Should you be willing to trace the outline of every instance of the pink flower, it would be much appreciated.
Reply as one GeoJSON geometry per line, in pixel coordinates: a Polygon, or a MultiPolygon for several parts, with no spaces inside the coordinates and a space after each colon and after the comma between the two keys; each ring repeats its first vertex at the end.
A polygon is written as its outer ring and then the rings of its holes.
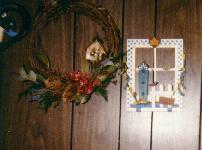
{"type": "Polygon", "coordinates": [[[86,92],[85,90],[86,94],[89,94],[93,92],[94,87],[92,83],[90,83],[87,85],[86,92]]]}
{"type": "Polygon", "coordinates": [[[69,75],[70,79],[77,81],[81,78],[81,72],[79,71],[75,71],[77,72],[71,72],[69,75]]]}
{"type": "Polygon", "coordinates": [[[93,82],[94,86],[100,86],[101,84],[101,83],[100,79],[95,79],[93,82]]]}

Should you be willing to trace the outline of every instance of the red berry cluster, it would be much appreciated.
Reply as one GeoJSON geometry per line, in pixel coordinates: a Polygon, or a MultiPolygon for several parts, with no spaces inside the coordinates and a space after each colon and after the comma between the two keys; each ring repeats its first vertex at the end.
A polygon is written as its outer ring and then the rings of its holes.
{"type": "Polygon", "coordinates": [[[69,78],[77,83],[77,92],[80,94],[86,95],[91,94],[96,86],[100,86],[101,84],[101,82],[98,78],[94,79],[92,78],[92,74],[78,71],[74,72],[72,72],[68,74],[69,78]]]}

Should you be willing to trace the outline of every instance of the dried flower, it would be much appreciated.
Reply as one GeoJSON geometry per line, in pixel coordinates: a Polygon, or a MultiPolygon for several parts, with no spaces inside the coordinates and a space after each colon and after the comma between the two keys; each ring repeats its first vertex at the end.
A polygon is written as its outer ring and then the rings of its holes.
{"type": "Polygon", "coordinates": [[[62,89],[63,87],[63,86],[62,82],[58,79],[54,79],[48,78],[48,79],[44,81],[46,82],[44,82],[47,89],[54,90],[62,89]]]}
{"type": "Polygon", "coordinates": [[[65,102],[69,102],[73,101],[75,96],[76,90],[76,86],[72,84],[69,84],[65,89],[63,92],[62,96],[62,100],[65,102]]]}
{"type": "Polygon", "coordinates": [[[80,81],[82,79],[89,79],[90,77],[90,73],[85,73],[78,71],[74,71],[76,72],[72,72],[68,74],[68,76],[71,80],[76,81],[80,81]]]}
{"type": "Polygon", "coordinates": [[[78,93],[85,95],[91,94],[93,92],[94,86],[92,82],[88,82],[87,84],[83,85],[79,85],[78,88],[78,93]]]}
{"type": "Polygon", "coordinates": [[[93,79],[91,74],[90,73],[86,73],[78,71],[77,72],[73,72],[69,74],[69,78],[75,82],[76,82],[77,86],[78,86],[77,90],[78,94],[87,95],[92,93],[95,87],[95,86],[99,86],[101,85],[101,81],[98,78],[94,79],[93,79]]]}
{"type": "Polygon", "coordinates": [[[96,86],[100,86],[101,84],[100,78],[99,80],[98,78],[94,80],[93,85],[96,86]]]}

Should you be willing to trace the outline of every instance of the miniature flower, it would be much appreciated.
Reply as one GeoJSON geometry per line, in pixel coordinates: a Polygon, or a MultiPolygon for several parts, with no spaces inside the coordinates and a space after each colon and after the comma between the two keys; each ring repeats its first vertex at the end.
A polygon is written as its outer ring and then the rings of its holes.
{"type": "Polygon", "coordinates": [[[100,79],[96,78],[98,79],[95,79],[93,83],[95,87],[96,86],[100,86],[101,84],[101,83],[100,79]]]}
{"type": "Polygon", "coordinates": [[[79,71],[75,71],[77,72],[72,72],[68,74],[68,75],[71,80],[78,81],[81,77],[81,72],[79,71]]]}
{"type": "Polygon", "coordinates": [[[94,88],[93,83],[88,83],[86,88],[86,92],[85,90],[86,94],[88,94],[92,93],[94,88]]]}

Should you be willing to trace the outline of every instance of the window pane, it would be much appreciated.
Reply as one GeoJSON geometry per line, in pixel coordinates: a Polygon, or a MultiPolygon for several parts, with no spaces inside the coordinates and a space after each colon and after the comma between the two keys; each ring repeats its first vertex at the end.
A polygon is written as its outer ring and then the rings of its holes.
{"type": "Polygon", "coordinates": [[[153,61],[154,57],[153,52],[153,48],[136,48],[136,52],[135,63],[135,67],[138,67],[142,62],[146,62],[146,64],[148,64],[151,69],[153,66],[153,61]]]}
{"type": "Polygon", "coordinates": [[[175,49],[173,48],[157,48],[157,52],[156,57],[157,55],[157,61],[156,59],[157,63],[157,68],[163,68],[167,69],[170,68],[174,68],[175,66],[175,49]]]}

